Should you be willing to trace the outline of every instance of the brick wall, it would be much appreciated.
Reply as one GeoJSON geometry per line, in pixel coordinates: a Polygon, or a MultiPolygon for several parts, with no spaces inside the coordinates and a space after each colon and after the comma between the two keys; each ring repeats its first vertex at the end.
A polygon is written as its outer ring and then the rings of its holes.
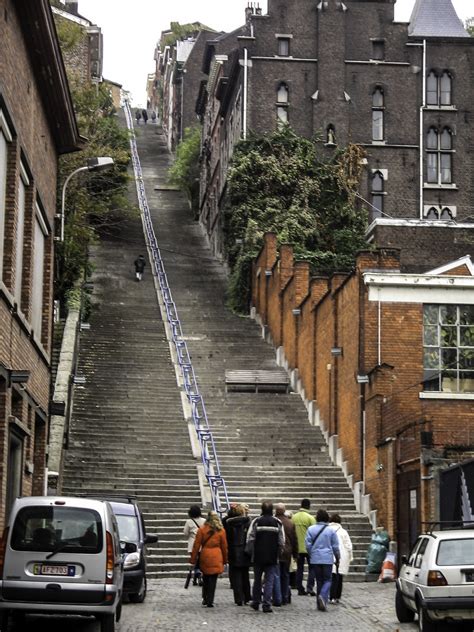
{"type": "MultiPolygon", "coordinates": [[[[399,272],[400,251],[389,249],[359,253],[353,274],[334,274],[331,278],[310,278],[307,263],[294,261],[291,246],[281,246],[277,254],[275,236],[267,233],[264,246],[254,266],[252,293],[253,304],[277,347],[281,346],[290,369],[297,368],[307,400],[314,400],[322,428],[330,435],[338,435],[338,446],[342,448],[348,471],[356,480],[365,480],[366,489],[378,511],[379,523],[387,526],[394,537],[397,533],[397,493],[398,475],[415,470],[421,483],[420,519],[433,519],[436,514],[435,495],[430,482],[421,480],[420,460],[421,450],[420,431],[432,431],[436,451],[452,445],[465,446],[474,444],[474,411],[470,400],[434,399],[420,398],[423,386],[423,305],[419,303],[370,301],[363,275],[366,271],[399,272]],[[358,376],[369,376],[367,385],[358,380],[358,376]],[[271,270],[271,276],[263,277],[264,269],[271,270]],[[365,412],[365,446],[362,433],[365,412]],[[341,354],[333,353],[337,347],[341,354]]],[[[457,274],[469,271],[465,266],[454,269],[457,274]]]]}

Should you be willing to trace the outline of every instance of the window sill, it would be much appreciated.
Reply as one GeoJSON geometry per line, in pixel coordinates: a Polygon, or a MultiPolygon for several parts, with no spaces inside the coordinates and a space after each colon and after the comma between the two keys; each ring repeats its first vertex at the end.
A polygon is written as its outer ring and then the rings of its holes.
{"type": "Polygon", "coordinates": [[[433,189],[438,190],[436,189],[453,190],[458,190],[458,189],[457,185],[453,183],[451,184],[444,184],[428,183],[424,183],[423,186],[424,189],[433,189]]]}
{"type": "Polygon", "coordinates": [[[457,107],[453,105],[427,105],[422,109],[426,110],[437,111],[457,111],[457,107]]]}
{"type": "Polygon", "coordinates": [[[382,146],[386,145],[387,141],[383,140],[372,140],[371,144],[374,145],[382,146]]]}
{"type": "Polygon", "coordinates": [[[442,392],[437,392],[434,391],[430,392],[419,392],[419,399],[433,399],[460,400],[474,400],[474,393],[464,393],[442,392]]]}

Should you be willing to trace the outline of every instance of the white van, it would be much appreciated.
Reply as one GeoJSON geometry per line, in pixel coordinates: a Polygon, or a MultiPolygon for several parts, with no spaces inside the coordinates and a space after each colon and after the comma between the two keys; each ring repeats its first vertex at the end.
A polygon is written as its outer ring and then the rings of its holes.
{"type": "Polygon", "coordinates": [[[120,619],[123,579],[123,567],[118,528],[115,516],[108,502],[84,498],[58,497],[22,497],[15,501],[0,546],[0,628],[2,632],[8,628],[9,615],[20,616],[26,613],[54,613],[95,615],[101,621],[101,632],[115,632],[115,622],[120,619]]]}

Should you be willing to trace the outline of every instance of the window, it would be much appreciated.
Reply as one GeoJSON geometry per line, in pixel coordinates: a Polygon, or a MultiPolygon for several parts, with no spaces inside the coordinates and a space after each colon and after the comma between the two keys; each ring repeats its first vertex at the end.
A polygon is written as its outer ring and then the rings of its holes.
{"type": "Polygon", "coordinates": [[[326,145],[330,145],[331,146],[336,145],[336,140],[335,129],[333,125],[328,125],[327,129],[326,130],[326,145]]]}
{"type": "Polygon", "coordinates": [[[372,97],[372,141],[384,141],[384,94],[382,88],[378,87],[374,91],[372,97]]]}
{"type": "Polygon", "coordinates": [[[288,108],[289,102],[289,89],[286,83],[282,83],[278,86],[277,93],[277,119],[278,125],[287,124],[289,120],[288,108]]]}
{"type": "Polygon", "coordinates": [[[278,56],[281,56],[286,57],[290,55],[290,38],[286,38],[280,37],[277,39],[278,45],[278,56]]]}
{"type": "Polygon", "coordinates": [[[448,106],[452,105],[452,79],[451,75],[448,71],[444,71],[439,77],[432,69],[427,76],[426,91],[426,102],[428,106],[448,106]]]}
{"type": "Polygon", "coordinates": [[[373,40],[372,43],[372,59],[375,60],[384,60],[385,56],[384,41],[382,40],[373,40]]]}
{"type": "Polygon", "coordinates": [[[439,566],[447,566],[470,565],[474,565],[474,539],[472,538],[468,538],[440,541],[436,563],[439,566]]]}
{"type": "Polygon", "coordinates": [[[383,174],[379,171],[375,171],[372,175],[371,187],[372,203],[371,213],[372,219],[382,216],[383,212],[384,188],[384,179],[383,174]]]}
{"type": "Polygon", "coordinates": [[[15,271],[14,296],[19,306],[21,306],[21,299],[23,275],[23,258],[24,240],[25,218],[26,190],[26,183],[22,176],[19,180],[18,191],[18,203],[16,223],[16,238],[15,242],[16,246],[15,265],[15,271]]]}
{"type": "Polygon", "coordinates": [[[415,559],[413,564],[415,568],[421,568],[423,557],[427,547],[429,541],[428,538],[424,538],[421,543],[416,553],[415,559]]]}
{"type": "Polygon", "coordinates": [[[452,142],[452,131],[446,127],[440,132],[432,126],[427,133],[426,144],[427,182],[439,184],[452,184],[452,155],[453,151],[452,142]]]}
{"type": "Polygon", "coordinates": [[[34,242],[33,246],[34,250],[34,254],[32,294],[32,309],[31,324],[38,340],[41,340],[42,328],[43,304],[44,274],[45,246],[45,242],[47,234],[46,227],[43,221],[39,207],[37,207],[34,225],[34,242]]]}
{"type": "Polygon", "coordinates": [[[461,393],[474,392],[474,305],[424,305],[423,319],[424,369],[424,391],[461,393]]]}
{"type": "Polygon", "coordinates": [[[1,110],[0,111],[0,280],[2,280],[5,227],[6,197],[7,168],[8,156],[8,144],[12,139],[11,135],[1,110]]]}

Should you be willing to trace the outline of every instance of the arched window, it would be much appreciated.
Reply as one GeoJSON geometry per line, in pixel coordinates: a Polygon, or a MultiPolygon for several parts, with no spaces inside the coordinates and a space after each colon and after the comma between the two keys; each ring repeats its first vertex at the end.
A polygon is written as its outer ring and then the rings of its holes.
{"type": "Polygon", "coordinates": [[[436,128],[431,127],[427,133],[426,144],[427,182],[435,184],[448,184],[452,183],[452,157],[453,151],[452,132],[450,128],[444,127],[440,134],[436,128]]]}
{"type": "Polygon", "coordinates": [[[287,104],[289,101],[289,91],[288,87],[285,83],[281,83],[278,88],[277,93],[277,101],[279,104],[283,103],[287,104]]]}
{"type": "Polygon", "coordinates": [[[334,126],[330,124],[327,128],[326,133],[326,144],[329,145],[336,145],[336,139],[335,130],[334,126]]]}
{"type": "Polygon", "coordinates": [[[371,214],[372,220],[378,217],[381,217],[383,213],[384,191],[384,177],[381,171],[376,170],[372,175],[371,186],[371,204],[372,202],[371,214]]]}
{"type": "Polygon", "coordinates": [[[372,141],[384,141],[384,94],[382,88],[377,87],[372,94],[372,141]]]}
{"type": "Polygon", "coordinates": [[[450,220],[448,219],[453,220],[455,216],[451,209],[447,207],[444,207],[441,212],[441,219],[450,220]]]}
{"type": "Polygon", "coordinates": [[[289,102],[289,89],[287,83],[281,82],[278,87],[276,96],[277,98],[277,106],[276,110],[277,116],[277,125],[283,125],[288,123],[289,119],[289,114],[288,110],[289,102]]]}
{"type": "Polygon", "coordinates": [[[433,219],[435,220],[439,218],[439,213],[437,208],[435,207],[431,207],[426,214],[426,218],[429,219],[433,219]]]}
{"type": "Polygon", "coordinates": [[[430,71],[427,77],[426,92],[426,99],[427,105],[438,105],[438,77],[434,71],[430,71]]]}
{"type": "Polygon", "coordinates": [[[441,77],[440,82],[440,105],[452,105],[451,86],[452,82],[450,74],[446,71],[444,71],[441,77]]]}

